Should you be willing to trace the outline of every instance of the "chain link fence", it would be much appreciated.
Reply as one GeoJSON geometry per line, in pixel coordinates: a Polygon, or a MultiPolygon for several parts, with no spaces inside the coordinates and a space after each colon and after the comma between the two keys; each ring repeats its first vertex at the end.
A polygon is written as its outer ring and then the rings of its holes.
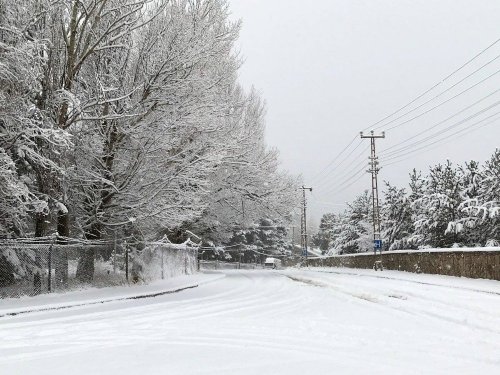
{"type": "Polygon", "coordinates": [[[200,270],[219,270],[236,269],[234,270],[243,269],[247,270],[256,269],[262,269],[265,267],[260,263],[248,263],[228,262],[213,260],[208,261],[204,260],[200,260],[200,270]]]}
{"type": "Polygon", "coordinates": [[[113,242],[77,240],[57,237],[53,238],[6,240],[0,240],[0,298],[9,298],[78,289],[88,287],[104,287],[135,283],[147,283],[152,281],[197,272],[197,248],[185,244],[179,245],[161,242],[113,241],[113,242]]]}
{"type": "Polygon", "coordinates": [[[234,245],[227,247],[199,247],[199,263],[202,270],[243,269],[263,269],[266,258],[270,257],[281,258],[286,257],[281,254],[276,254],[276,252],[268,249],[260,249],[252,246],[242,245],[234,245]]]}

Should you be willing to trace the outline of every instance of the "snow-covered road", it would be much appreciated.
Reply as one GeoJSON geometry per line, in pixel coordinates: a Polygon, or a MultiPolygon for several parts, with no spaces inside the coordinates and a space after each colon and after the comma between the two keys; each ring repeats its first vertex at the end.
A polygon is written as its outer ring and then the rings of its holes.
{"type": "Polygon", "coordinates": [[[225,271],[226,276],[192,289],[148,299],[118,301],[57,311],[47,311],[0,318],[0,374],[169,374],[481,374],[500,374],[500,282],[383,271],[315,269],[275,271],[263,270],[243,270],[225,271]]]}

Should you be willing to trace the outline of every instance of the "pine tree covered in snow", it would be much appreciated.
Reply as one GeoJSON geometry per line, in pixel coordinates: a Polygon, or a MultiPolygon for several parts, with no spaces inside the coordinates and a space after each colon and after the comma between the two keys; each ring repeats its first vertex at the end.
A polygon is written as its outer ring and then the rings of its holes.
{"type": "Polygon", "coordinates": [[[467,187],[464,193],[464,200],[460,207],[463,218],[452,225],[464,227],[471,238],[469,242],[484,246],[493,245],[498,246],[500,242],[500,151],[497,149],[490,159],[486,162],[484,168],[480,169],[477,165],[467,166],[470,172],[467,180],[467,187]]]}
{"type": "Polygon", "coordinates": [[[371,210],[372,205],[370,194],[366,190],[362,195],[358,196],[352,203],[348,204],[348,208],[342,213],[337,216],[331,216],[334,220],[326,221],[327,217],[323,222],[328,225],[325,229],[321,229],[319,236],[328,235],[329,241],[329,254],[344,254],[369,251],[373,245],[373,234],[371,210]]]}
{"type": "Polygon", "coordinates": [[[288,232],[286,227],[280,223],[278,219],[264,218],[246,228],[240,228],[235,230],[232,236],[227,243],[228,246],[242,245],[244,249],[246,247],[251,248],[271,254],[283,254],[290,246],[289,242],[287,239],[288,232]]]}
{"type": "Polygon", "coordinates": [[[385,249],[392,250],[407,249],[411,249],[413,246],[409,240],[414,231],[412,216],[412,210],[410,201],[404,188],[398,188],[393,186],[386,182],[386,188],[384,192],[384,202],[381,208],[381,223],[382,237],[385,249]]]}
{"type": "Polygon", "coordinates": [[[327,213],[322,216],[320,222],[319,229],[318,233],[313,236],[312,240],[314,245],[319,247],[322,251],[326,251],[333,247],[333,242],[335,238],[338,233],[339,223],[340,217],[333,213],[327,213]]]}
{"type": "Polygon", "coordinates": [[[413,202],[423,211],[424,217],[415,222],[415,233],[423,239],[423,246],[448,247],[461,242],[462,238],[460,234],[461,230],[461,226],[455,227],[449,223],[454,222],[460,217],[459,208],[463,200],[462,194],[463,186],[463,176],[460,170],[454,167],[450,161],[447,161],[445,165],[439,164],[431,168],[425,184],[422,196],[413,202]]]}
{"type": "Polygon", "coordinates": [[[486,162],[479,188],[478,193],[481,204],[480,209],[475,213],[483,219],[488,228],[485,235],[486,244],[494,244],[498,245],[500,242],[500,150],[497,149],[489,161],[486,162]]]}

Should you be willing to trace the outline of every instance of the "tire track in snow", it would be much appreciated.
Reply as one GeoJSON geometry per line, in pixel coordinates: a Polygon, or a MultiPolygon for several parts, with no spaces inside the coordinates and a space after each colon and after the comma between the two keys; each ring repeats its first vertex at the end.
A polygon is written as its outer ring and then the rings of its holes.
{"type": "MultiPolygon", "coordinates": [[[[500,292],[491,291],[478,289],[470,288],[459,286],[447,285],[435,283],[426,282],[422,281],[412,280],[401,278],[390,277],[386,276],[374,275],[361,274],[352,272],[341,272],[331,271],[317,270],[307,269],[307,271],[319,273],[333,274],[342,275],[348,275],[361,277],[376,278],[401,281],[411,283],[433,286],[447,288],[462,290],[468,290],[473,292],[491,294],[500,296],[500,292]]],[[[445,276],[444,274],[440,276],[445,276]]],[[[452,275],[448,277],[453,277],[452,275]]]]}
{"type": "MultiPolygon", "coordinates": [[[[395,293],[386,293],[383,291],[374,289],[370,290],[380,295],[360,293],[333,285],[331,281],[317,280],[302,276],[298,277],[296,276],[284,275],[294,281],[311,285],[330,289],[340,293],[354,297],[358,299],[373,303],[395,310],[413,315],[425,316],[461,326],[481,330],[490,333],[494,333],[500,335],[500,330],[495,329],[500,319],[499,312],[489,314],[480,310],[454,304],[448,303],[442,300],[408,292],[409,291],[398,291],[395,293]],[[486,324],[479,324],[471,322],[466,318],[457,318],[431,311],[426,310],[425,307],[435,307],[436,304],[449,308],[453,308],[457,312],[461,313],[463,309],[473,313],[482,313],[489,316],[489,318],[486,324]],[[388,299],[399,300],[403,302],[409,300],[405,294],[418,300],[422,300],[422,303],[412,303],[411,307],[400,304],[396,306],[388,299]],[[431,302],[431,305],[425,302],[431,302]],[[490,318],[497,318],[496,320],[490,318]]],[[[320,273],[332,273],[340,275],[352,275],[359,276],[359,274],[351,273],[313,271],[320,273]]],[[[482,292],[469,288],[464,288],[466,292],[482,292]]],[[[431,283],[418,283],[433,286],[441,287],[444,285],[435,285],[431,283]]],[[[399,279],[377,276],[380,278],[399,281],[399,279]]],[[[461,292],[465,292],[458,287],[452,289],[459,289],[461,292]]],[[[480,317],[478,321],[484,321],[480,317]]],[[[488,293],[492,295],[497,293],[488,293]]]]}

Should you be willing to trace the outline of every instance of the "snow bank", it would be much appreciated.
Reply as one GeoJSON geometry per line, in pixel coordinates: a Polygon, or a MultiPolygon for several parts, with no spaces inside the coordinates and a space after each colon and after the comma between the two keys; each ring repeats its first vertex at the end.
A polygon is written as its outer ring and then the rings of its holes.
{"type": "Polygon", "coordinates": [[[194,275],[187,275],[179,276],[164,280],[157,281],[146,285],[134,285],[106,288],[92,288],[64,293],[60,293],[46,294],[33,297],[26,297],[7,299],[0,299],[0,317],[8,315],[15,315],[24,313],[59,309],[112,302],[127,299],[135,299],[170,293],[181,290],[194,287],[223,278],[225,274],[213,272],[207,272],[194,275]]]}

